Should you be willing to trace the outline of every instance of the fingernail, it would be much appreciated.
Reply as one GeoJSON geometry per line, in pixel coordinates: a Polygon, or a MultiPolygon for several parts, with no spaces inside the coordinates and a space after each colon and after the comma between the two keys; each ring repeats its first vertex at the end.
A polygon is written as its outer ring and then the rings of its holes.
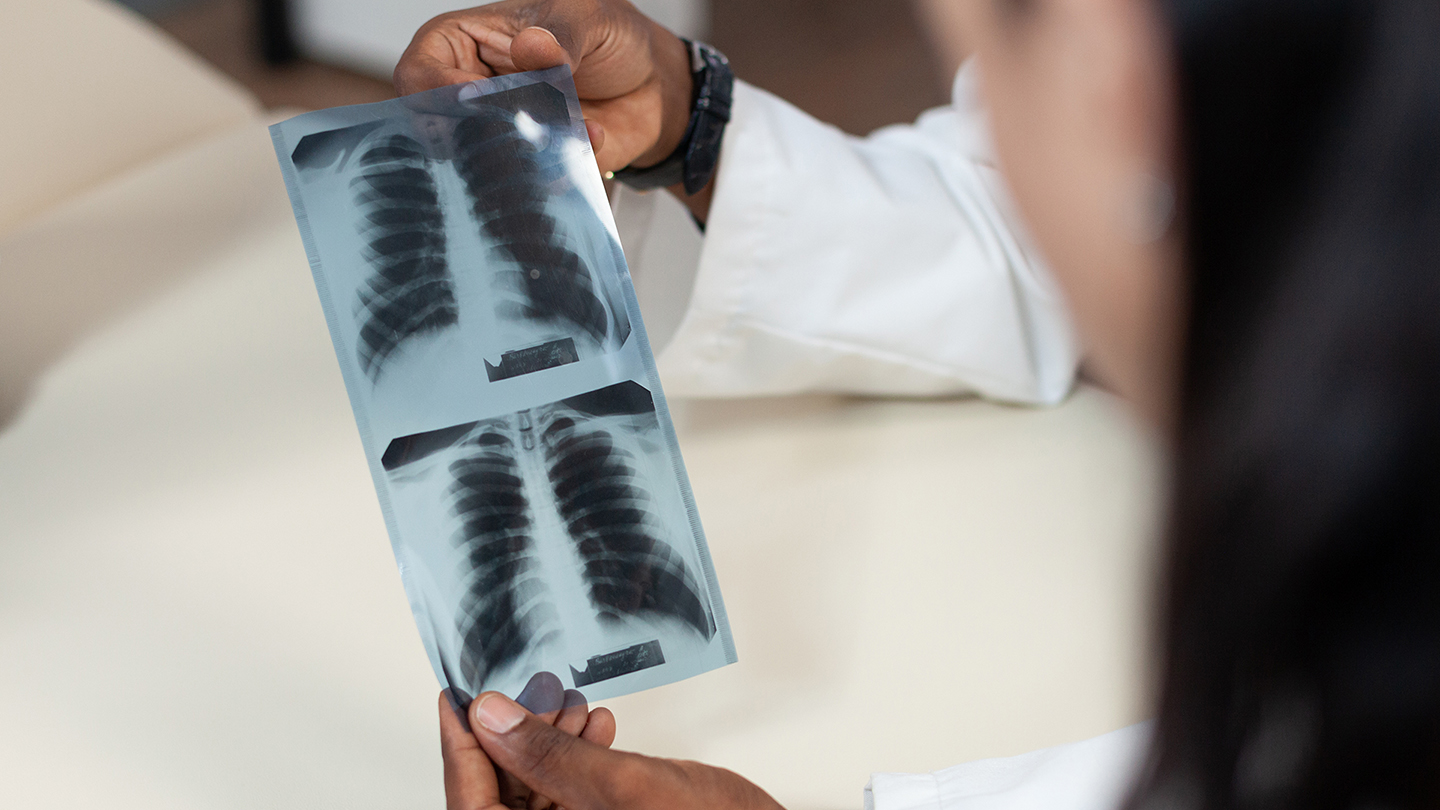
{"type": "Polygon", "coordinates": [[[569,708],[575,706],[586,705],[587,701],[583,693],[577,690],[571,689],[564,691],[563,708],[569,708]]]}
{"type": "Polygon", "coordinates": [[[493,693],[483,697],[475,706],[475,722],[494,733],[503,734],[515,728],[524,718],[526,713],[520,706],[502,695],[493,693]]]}
{"type": "Polygon", "coordinates": [[[565,705],[563,684],[557,676],[548,672],[540,672],[533,676],[515,700],[536,715],[559,710],[565,705]]]}
{"type": "Polygon", "coordinates": [[[550,36],[551,39],[555,41],[558,46],[558,39],[553,32],[550,31],[550,30],[540,26],[531,26],[530,29],[534,30],[538,30],[543,32],[550,36]]]}
{"type": "Polygon", "coordinates": [[[452,710],[461,724],[467,732],[471,731],[467,708],[473,700],[464,691],[454,687],[449,687],[443,691],[452,710]]]}

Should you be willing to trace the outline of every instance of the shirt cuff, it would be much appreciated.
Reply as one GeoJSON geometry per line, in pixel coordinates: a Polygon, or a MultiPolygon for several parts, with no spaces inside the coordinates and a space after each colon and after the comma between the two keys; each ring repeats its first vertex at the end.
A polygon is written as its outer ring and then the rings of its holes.
{"type": "Polygon", "coordinates": [[[938,779],[932,774],[874,773],[864,791],[864,810],[942,810],[938,779]]]}

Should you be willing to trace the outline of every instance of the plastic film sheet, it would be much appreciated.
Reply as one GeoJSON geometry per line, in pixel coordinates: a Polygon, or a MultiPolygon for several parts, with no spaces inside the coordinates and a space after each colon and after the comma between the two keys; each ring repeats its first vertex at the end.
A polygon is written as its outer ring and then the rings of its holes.
{"type": "Polygon", "coordinates": [[[391,101],[310,113],[276,125],[271,130],[414,617],[438,678],[462,702],[487,689],[517,696],[534,672],[551,671],[592,700],[620,695],[689,677],[737,660],[725,612],[614,224],[567,67],[448,87],[391,101]]]}

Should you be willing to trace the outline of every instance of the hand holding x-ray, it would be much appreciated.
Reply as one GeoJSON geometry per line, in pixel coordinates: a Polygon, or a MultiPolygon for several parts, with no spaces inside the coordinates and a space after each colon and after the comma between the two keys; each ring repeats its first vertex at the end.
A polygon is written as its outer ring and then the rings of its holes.
{"type": "MultiPolygon", "coordinates": [[[[496,767],[476,751],[476,740],[461,718],[467,715],[468,707],[454,705],[450,693],[442,693],[439,701],[441,737],[448,805],[472,808],[498,804],[504,807],[520,807],[529,810],[549,810],[554,802],[508,771],[496,767]],[[492,797],[484,801],[475,800],[478,795],[492,797]]],[[[584,696],[576,690],[565,690],[557,677],[550,673],[539,673],[531,679],[515,702],[529,714],[560,732],[606,749],[614,742],[616,730],[614,715],[605,707],[590,710],[584,696]]]]}
{"type": "Polygon", "coordinates": [[[560,722],[553,726],[504,696],[492,693],[480,696],[468,710],[470,733],[442,702],[440,721],[448,807],[485,810],[526,806],[515,802],[495,773],[510,775],[546,799],[530,806],[532,810],[551,800],[570,810],[784,810],[766,791],[733,772],[697,762],[663,759],[609,749],[603,720],[577,734],[568,732],[560,722]]]}
{"type": "Polygon", "coordinates": [[[690,115],[692,88],[690,59],[681,40],[622,0],[510,0],[438,16],[419,30],[395,70],[395,85],[400,94],[411,94],[458,83],[565,64],[572,69],[578,97],[594,144],[596,161],[601,172],[654,165],[672,153],[683,137],[690,115]]]}

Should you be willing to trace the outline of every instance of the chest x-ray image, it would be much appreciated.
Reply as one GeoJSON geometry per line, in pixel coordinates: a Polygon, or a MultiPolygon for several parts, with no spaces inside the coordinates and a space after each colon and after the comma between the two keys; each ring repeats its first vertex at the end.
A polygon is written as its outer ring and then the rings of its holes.
{"type": "Polygon", "coordinates": [[[400,100],[350,110],[371,110],[386,117],[301,135],[287,157],[301,193],[337,203],[307,212],[320,253],[337,256],[325,275],[342,328],[348,325],[355,358],[379,396],[403,389],[441,369],[480,367],[492,382],[616,351],[632,331],[621,288],[623,258],[612,231],[603,225],[609,209],[594,197],[580,172],[592,160],[582,126],[577,138],[563,90],[542,81],[502,89],[470,87],[465,99],[449,88],[400,100]]]}
{"type": "Polygon", "coordinates": [[[383,103],[307,113],[271,129],[413,613],[439,680],[462,702],[487,689],[516,695],[535,672],[550,671],[595,700],[686,678],[736,660],[720,594],[613,222],[566,67],[444,88],[383,103]]]}
{"type": "Polygon", "coordinates": [[[653,400],[643,387],[632,381],[515,413],[392,440],[382,458],[402,534],[450,538],[450,542],[406,550],[406,562],[436,573],[435,593],[455,622],[434,628],[441,660],[450,682],[492,688],[494,682],[523,684],[533,672],[550,669],[583,687],[703,653],[717,630],[700,563],[689,540],[688,516],[668,462],[653,400]]]}

